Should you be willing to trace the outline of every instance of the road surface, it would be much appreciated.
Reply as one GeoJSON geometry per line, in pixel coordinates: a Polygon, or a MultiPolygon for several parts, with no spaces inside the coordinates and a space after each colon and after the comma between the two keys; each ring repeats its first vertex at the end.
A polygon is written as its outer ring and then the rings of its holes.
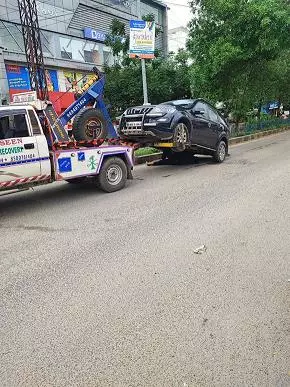
{"type": "Polygon", "coordinates": [[[1,233],[0,278],[0,383],[1,387],[28,386],[85,386],[191,386],[270,386],[285,387],[290,385],[289,299],[290,277],[289,262],[290,250],[290,132],[233,147],[230,158],[221,166],[203,158],[191,164],[180,166],[136,167],[134,180],[123,191],[106,195],[90,187],[78,187],[62,183],[0,198],[1,233]],[[199,254],[193,252],[204,243],[207,249],[199,254]]]}

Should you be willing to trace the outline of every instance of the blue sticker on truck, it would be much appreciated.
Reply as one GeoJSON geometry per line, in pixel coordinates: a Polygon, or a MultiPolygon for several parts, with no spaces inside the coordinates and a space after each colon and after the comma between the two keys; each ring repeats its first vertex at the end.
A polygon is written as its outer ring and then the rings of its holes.
{"type": "Polygon", "coordinates": [[[83,152],[78,152],[78,161],[85,161],[85,153],[83,152]]]}
{"type": "Polygon", "coordinates": [[[67,157],[69,158],[62,158],[58,159],[59,172],[63,173],[66,172],[70,172],[72,171],[72,167],[71,158],[67,157]]]}

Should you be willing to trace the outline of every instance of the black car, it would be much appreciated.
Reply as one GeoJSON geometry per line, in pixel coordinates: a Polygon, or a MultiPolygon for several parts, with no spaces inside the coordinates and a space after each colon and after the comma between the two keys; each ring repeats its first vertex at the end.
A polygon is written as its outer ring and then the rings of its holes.
{"type": "Polygon", "coordinates": [[[214,156],[217,162],[223,162],[228,152],[228,143],[230,131],[228,125],[220,114],[208,103],[201,99],[188,99],[186,100],[178,100],[166,102],[154,106],[150,105],[130,108],[125,111],[121,118],[119,126],[119,134],[122,139],[150,145],[162,142],[174,142],[174,152],[183,151],[188,149],[197,154],[206,154],[214,156]]]}

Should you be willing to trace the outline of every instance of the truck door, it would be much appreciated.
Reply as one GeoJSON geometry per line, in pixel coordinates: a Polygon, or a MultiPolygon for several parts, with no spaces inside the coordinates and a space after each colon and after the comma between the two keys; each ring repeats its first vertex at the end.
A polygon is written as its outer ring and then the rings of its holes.
{"type": "Polygon", "coordinates": [[[27,110],[18,108],[3,109],[0,110],[0,187],[11,186],[19,184],[23,184],[32,181],[40,176],[41,172],[41,167],[36,137],[33,135],[31,126],[28,119],[27,110]]]}

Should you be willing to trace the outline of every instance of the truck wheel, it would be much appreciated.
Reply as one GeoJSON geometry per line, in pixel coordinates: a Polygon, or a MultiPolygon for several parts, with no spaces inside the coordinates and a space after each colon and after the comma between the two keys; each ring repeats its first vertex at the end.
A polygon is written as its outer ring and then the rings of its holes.
{"type": "Polygon", "coordinates": [[[72,130],[75,139],[78,141],[86,140],[89,141],[96,139],[106,138],[108,132],[107,123],[100,110],[91,107],[87,107],[80,111],[74,119],[73,121],[72,130]]]}
{"type": "Polygon", "coordinates": [[[189,139],[189,130],[186,124],[182,122],[179,122],[176,126],[174,132],[173,142],[176,144],[174,148],[172,150],[175,152],[183,152],[186,148],[187,143],[188,145],[189,139]]]}
{"type": "Polygon", "coordinates": [[[125,186],[127,178],[127,168],[125,162],[121,158],[117,157],[110,157],[105,160],[102,166],[99,174],[97,177],[97,183],[98,187],[104,191],[109,193],[117,191],[121,189],[125,186]]]}

